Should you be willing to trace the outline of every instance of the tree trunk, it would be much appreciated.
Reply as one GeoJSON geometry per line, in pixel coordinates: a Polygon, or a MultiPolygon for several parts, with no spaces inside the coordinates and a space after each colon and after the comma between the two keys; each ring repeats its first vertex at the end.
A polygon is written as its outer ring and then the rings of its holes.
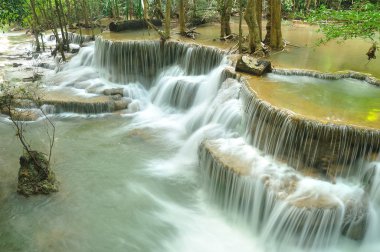
{"type": "Polygon", "coordinates": [[[184,0],[179,0],[179,33],[182,35],[186,34],[185,33],[185,13],[184,4],[184,0]]]}
{"type": "Polygon", "coordinates": [[[279,49],[283,48],[283,43],[281,29],[281,0],[271,0],[271,25],[270,38],[270,42],[269,44],[271,48],[275,49],[279,49]]]}
{"type": "Polygon", "coordinates": [[[261,46],[261,42],[259,34],[259,29],[257,21],[257,5],[254,0],[248,0],[247,7],[244,16],[244,18],[248,26],[249,32],[249,47],[250,53],[253,53],[262,49],[261,46]]]}
{"type": "Polygon", "coordinates": [[[165,22],[165,33],[167,38],[170,38],[170,26],[171,16],[170,18],[171,14],[171,0],[166,0],[166,11],[165,15],[166,13],[165,22]]]}
{"type": "Polygon", "coordinates": [[[130,14],[129,12],[130,18],[131,19],[132,19],[134,15],[134,8],[133,1],[130,1],[130,5],[129,10],[130,14]]]}
{"type": "Polygon", "coordinates": [[[148,4],[148,0],[143,0],[143,5],[144,3],[143,10],[143,16],[144,20],[148,20],[148,8],[149,8],[148,4]]]}
{"type": "Polygon", "coordinates": [[[220,33],[220,37],[222,38],[231,34],[230,21],[231,14],[232,8],[232,0],[220,0],[219,5],[220,20],[221,24],[220,33]]]}
{"type": "Polygon", "coordinates": [[[86,28],[89,27],[88,15],[87,4],[85,0],[82,0],[82,8],[85,21],[85,26],[86,28]]]}
{"type": "Polygon", "coordinates": [[[306,0],[306,12],[308,13],[310,8],[311,0],[306,0]]]}
{"type": "Polygon", "coordinates": [[[114,2],[115,14],[118,19],[120,17],[119,4],[118,0],[115,0],[114,2]]]}
{"type": "Polygon", "coordinates": [[[193,11],[192,16],[195,17],[196,17],[196,12],[197,10],[196,6],[197,2],[196,4],[196,0],[193,0],[193,11]]]}
{"type": "Polygon", "coordinates": [[[41,51],[39,39],[39,32],[40,34],[39,27],[39,22],[38,17],[36,13],[36,7],[35,0],[31,0],[30,3],[32,11],[32,29],[35,36],[36,47],[36,51],[38,52],[41,51]]]}
{"type": "Polygon", "coordinates": [[[166,33],[165,33],[157,28],[149,19],[148,12],[149,7],[148,2],[148,0],[143,0],[144,7],[143,9],[143,13],[144,19],[147,25],[151,28],[155,30],[160,36],[163,42],[164,41],[167,39],[166,33]]]}
{"type": "Polygon", "coordinates": [[[232,10],[232,0],[227,0],[226,12],[225,15],[226,15],[225,18],[225,35],[227,36],[231,34],[230,21],[231,14],[232,10]]]}
{"type": "Polygon", "coordinates": [[[243,7],[242,0],[239,0],[239,42],[238,40],[239,44],[239,52],[241,55],[242,51],[242,33],[243,35],[242,27],[243,11],[243,7]]]}
{"type": "Polygon", "coordinates": [[[58,0],[55,0],[55,6],[56,14],[58,18],[58,21],[59,27],[61,31],[61,36],[62,38],[63,44],[67,44],[66,38],[63,26],[62,17],[62,13],[59,6],[58,0]]]}
{"type": "Polygon", "coordinates": [[[72,14],[73,12],[70,1],[69,0],[65,0],[65,4],[67,8],[67,13],[66,20],[69,26],[72,27],[73,23],[73,17],[72,19],[73,14],[72,14]]]}
{"type": "Polygon", "coordinates": [[[262,41],[262,19],[263,5],[262,0],[256,0],[257,10],[257,21],[259,28],[259,33],[260,41],[262,41]]]}
{"type": "Polygon", "coordinates": [[[59,5],[63,21],[63,26],[64,30],[65,38],[64,42],[66,46],[68,51],[69,51],[69,43],[70,43],[68,39],[68,35],[67,26],[68,22],[66,16],[64,12],[64,9],[62,4],[62,0],[59,0],[59,5]]]}
{"type": "Polygon", "coordinates": [[[156,4],[156,8],[155,10],[156,18],[158,19],[162,19],[160,20],[164,19],[164,16],[162,10],[162,5],[161,0],[155,0],[156,4]]]}
{"type": "Polygon", "coordinates": [[[267,21],[266,28],[266,35],[264,41],[265,44],[269,45],[270,41],[271,33],[271,1],[273,0],[267,0],[267,4],[266,21],[267,21]]]}

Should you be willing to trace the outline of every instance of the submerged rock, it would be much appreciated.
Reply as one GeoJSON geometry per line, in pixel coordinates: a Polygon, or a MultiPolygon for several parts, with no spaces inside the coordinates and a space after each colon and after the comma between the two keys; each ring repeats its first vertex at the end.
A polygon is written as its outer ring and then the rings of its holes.
{"type": "Polygon", "coordinates": [[[130,104],[130,100],[124,99],[119,99],[121,100],[116,100],[114,103],[114,111],[123,110],[123,109],[127,109],[129,104],[130,104]]]}
{"type": "Polygon", "coordinates": [[[29,153],[27,153],[20,157],[20,167],[18,177],[18,183],[17,192],[25,196],[28,196],[36,194],[48,194],[58,191],[58,183],[55,178],[55,174],[50,170],[48,159],[47,161],[45,154],[36,151],[32,151],[29,153]]]}
{"type": "Polygon", "coordinates": [[[38,110],[33,109],[29,109],[27,110],[20,110],[13,112],[13,119],[17,121],[35,121],[41,116],[38,110]]]}
{"type": "Polygon", "coordinates": [[[105,89],[103,92],[103,94],[108,96],[119,95],[123,96],[124,89],[122,88],[112,88],[110,89],[105,89]]]}
{"type": "Polygon", "coordinates": [[[248,56],[244,55],[237,61],[236,70],[237,71],[243,72],[255,75],[260,76],[271,71],[271,62],[268,60],[258,59],[248,56]]]}

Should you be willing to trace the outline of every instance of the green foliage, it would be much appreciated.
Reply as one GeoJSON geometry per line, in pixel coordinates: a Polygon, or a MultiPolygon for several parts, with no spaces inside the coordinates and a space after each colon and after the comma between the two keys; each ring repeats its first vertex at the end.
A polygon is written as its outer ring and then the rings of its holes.
{"type": "Polygon", "coordinates": [[[320,31],[324,33],[325,38],[321,39],[320,44],[335,39],[347,40],[353,38],[362,38],[369,39],[373,41],[378,40],[378,33],[380,30],[380,3],[374,4],[366,1],[354,4],[349,10],[335,10],[329,9],[324,6],[315,11],[311,12],[308,21],[320,25],[320,31]]]}
{"type": "Polygon", "coordinates": [[[293,1],[291,0],[284,0],[280,1],[282,2],[282,10],[285,12],[291,12],[293,9],[293,1]]]}
{"type": "Polygon", "coordinates": [[[26,0],[0,0],[0,27],[3,26],[8,25],[12,23],[23,24],[23,22],[26,16],[29,15],[28,9],[27,7],[26,0]]]}

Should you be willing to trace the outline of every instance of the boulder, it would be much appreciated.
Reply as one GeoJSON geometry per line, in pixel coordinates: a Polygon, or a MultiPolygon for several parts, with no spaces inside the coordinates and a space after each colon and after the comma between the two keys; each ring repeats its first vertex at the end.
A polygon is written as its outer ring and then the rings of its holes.
{"type": "Polygon", "coordinates": [[[260,76],[271,71],[271,63],[269,60],[259,59],[254,58],[250,56],[244,55],[237,61],[236,67],[236,71],[238,71],[260,76]]]}
{"type": "Polygon", "coordinates": [[[74,54],[79,52],[80,48],[80,46],[76,44],[70,44],[70,52],[74,54]]]}
{"type": "Polygon", "coordinates": [[[25,196],[28,196],[36,194],[49,194],[52,192],[58,192],[58,182],[56,181],[54,173],[50,170],[48,161],[43,153],[35,151],[30,151],[29,153],[25,153],[24,155],[20,157],[20,167],[18,175],[18,183],[17,192],[25,196]]]}
{"type": "Polygon", "coordinates": [[[105,89],[103,92],[104,95],[110,96],[119,95],[123,96],[123,90],[124,92],[123,88],[113,88],[109,89],[105,89]]]}
{"type": "Polygon", "coordinates": [[[121,100],[116,100],[114,103],[114,111],[123,110],[123,109],[127,109],[130,102],[128,101],[130,100],[124,99],[119,99],[121,100]]]}

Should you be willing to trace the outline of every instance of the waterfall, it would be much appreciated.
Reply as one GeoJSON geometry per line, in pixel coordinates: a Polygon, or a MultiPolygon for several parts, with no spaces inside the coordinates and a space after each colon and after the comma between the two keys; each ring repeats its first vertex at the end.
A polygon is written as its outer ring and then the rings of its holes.
{"type": "Polygon", "coordinates": [[[79,44],[89,42],[94,40],[94,36],[90,35],[82,35],[75,33],[69,32],[67,33],[69,42],[75,44],[79,44]]]}
{"type": "Polygon", "coordinates": [[[345,125],[340,125],[326,124],[300,117],[287,110],[277,108],[265,101],[258,98],[254,92],[247,84],[243,86],[241,94],[245,109],[244,126],[248,142],[278,159],[286,160],[288,164],[298,169],[314,169],[323,175],[328,177],[333,180],[338,176],[348,176],[362,173],[362,167],[364,167],[365,163],[374,159],[380,150],[380,130],[368,129],[345,125]]]}
{"type": "Polygon", "coordinates": [[[274,242],[279,246],[293,246],[317,249],[328,247],[337,243],[341,232],[354,239],[360,239],[364,236],[367,219],[367,200],[362,189],[356,186],[348,186],[341,183],[333,184],[315,179],[305,177],[290,167],[276,162],[245,143],[242,138],[228,139],[208,140],[203,142],[199,149],[201,172],[204,186],[215,201],[230,214],[241,216],[247,225],[258,235],[262,238],[262,242],[274,242]]]}
{"type": "MultiPolygon", "coordinates": [[[[81,35],[76,33],[70,32],[68,32],[67,34],[68,36],[67,40],[68,38],[69,43],[78,44],[89,42],[94,40],[94,36],[88,35],[81,35]]],[[[56,40],[55,35],[49,35],[47,39],[47,41],[54,41],[56,40]]]]}
{"type": "MultiPolygon", "coordinates": [[[[159,160],[149,167],[158,176],[189,173],[198,161],[202,187],[213,201],[236,222],[243,222],[251,231],[253,236],[259,237],[263,244],[272,244],[277,252],[282,246],[289,251],[294,248],[316,250],[335,247],[344,236],[365,242],[378,231],[373,223],[378,224],[379,188],[379,172],[365,168],[368,163],[375,160],[380,150],[380,131],[345,125],[333,125],[307,119],[286,110],[278,108],[259,98],[249,86],[232,72],[223,52],[217,49],[175,42],[143,41],[114,42],[97,38],[94,46],[82,48],[77,56],[54,76],[50,83],[63,89],[80,89],[87,93],[100,96],[108,89],[122,90],[112,97],[128,101],[128,108],[120,112],[121,116],[132,118],[131,127],[139,127],[153,131],[152,135],[164,134],[170,146],[177,150],[168,160],[159,160]]],[[[107,101],[81,110],[86,113],[100,113],[114,111],[115,103],[107,101]]],[[[77,111],[69,104],[57,104],[56,111],[77,111]]],[[[333,79],[337,76],[325,75],[321,78],[333,79]]]]}
{"type": "Polygon", "coordinates": [[[118,83],[140,82],[149,88],[153,80],[156,75],[165,68],[174,65],[181,67],[186,75],[198,75],[207,73],[220,64],[223,58],[223,53],[217,49],[182,43],[172,42],[167,42],[163,43],[159,41],[142,41],[114,42],[105,40],[98,38],[95,44],[95,59],[94,63],[102,76],[110,81],[118,83]]]}

